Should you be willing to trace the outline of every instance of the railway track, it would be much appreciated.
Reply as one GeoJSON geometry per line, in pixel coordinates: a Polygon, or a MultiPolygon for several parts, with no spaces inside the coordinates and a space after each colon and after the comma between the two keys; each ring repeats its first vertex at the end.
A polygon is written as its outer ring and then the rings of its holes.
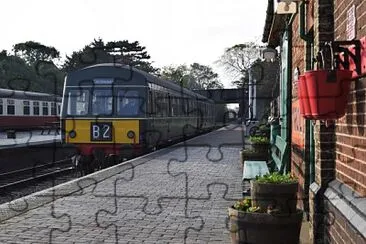
{"type": "Polygon", "coordinates": [[[38,191],[43,190],[48,188],[75,178],[76,178],[74,173],[75,171],[70,159],[65,159],[58,161],[44,164],[32,167],[14,171],[0,174],[0,204],[11,201],[18,198],[31,194],[38,191]]]}

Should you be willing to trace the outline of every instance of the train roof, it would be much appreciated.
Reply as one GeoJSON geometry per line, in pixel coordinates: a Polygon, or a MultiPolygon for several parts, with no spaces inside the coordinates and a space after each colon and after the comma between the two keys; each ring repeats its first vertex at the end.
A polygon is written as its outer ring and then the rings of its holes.
{"type": "Polygon", "coordinates": [[[57,95],[44,93],[28,91],[17,90],[7,89],[0,88],[0,98],[19,99],[29,100],[48,101],[60,102],[62,101],[62,97],[57,95]]]}
{"type": "Polygon", "coordinates": [[[85,67],[75,71],[68,73],[66,77],[66,86],[81,86],[85,80],[85,82],[92,80],[97,77],[94,75],[97,74],[99,78],[120,78],[114,83],[115,85],[124,84],[129,81],[133,79],[134,81],[134,85],[141,85],[148,86],[147,81],[175,91],[180,92],[187,95],[194,96],[200,99],[213,101],[206,97],[185,88],[183,88],[174,82],[170,81],[164,80],[151,74],[128,65],[119,64],[115,63],[102,63],[85,67]]]}

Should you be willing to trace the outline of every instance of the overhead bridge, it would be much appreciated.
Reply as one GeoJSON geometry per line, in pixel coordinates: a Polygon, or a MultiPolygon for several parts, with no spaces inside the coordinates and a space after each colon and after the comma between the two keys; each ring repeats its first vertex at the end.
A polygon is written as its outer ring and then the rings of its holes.
{"type": "Polygon", "coordinates": [[[206,90],[194,90],[195,92],[215,101],[215,103],[221,104],[234,103],[240,103],[243,101],[247,101],[248,99],[248,94],[245,93],[245,89],[210,89],[206,90]]]}
{"type": "Polygon", "coordinates": [[[220,104],[239,103],[239,112],[238,116],[240,117],[244,114],[248,114],[249,104],[255,104],[254,110],[255,108],[255,116],[262,116],[265,110],[269,107],[269,102],[274,98],[271,96],[261,95],[253,97],[253,102],[249,102],[249,97],[248,90],[243,88],[235,88],[231,89],[217,89],[197,90],[193,90],[197,93],[215,101],[216,104],[220,104]]]}
{"type": "MultiPolygon", "coordinates": [[[[244,88],[237,88],[233,89],[216,89],[198,90],[194,90],[195,92],[213,100],[217,103],[221,104],[234,103],[240,103],[243,101],[248,101],[249,99],[248,93],[246,93],[244,88]]],[[[271,96],[255,96],[255,99],[259,100],[263,100],[272,99],[274,98],[271,96]]]]}

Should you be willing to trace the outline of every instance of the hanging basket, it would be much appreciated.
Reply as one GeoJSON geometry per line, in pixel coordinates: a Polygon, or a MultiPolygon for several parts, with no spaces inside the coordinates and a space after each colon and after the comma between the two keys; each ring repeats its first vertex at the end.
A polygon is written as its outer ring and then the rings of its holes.
{"type": "Polygon", "coordinates": [[[350,87],[350,80],[352,77],[352,71],[346,70],[315,70],[305,72],[305,80],[300,81],[300,105],[302,102],[303,110],[303,117],[316,120],[332,120],[344,117],[346,109],[350,87]],[[310,111],[310,116],[306,114],[310,111]],[[306,107],[308,103],[310,107],[306,107]]]}
{"type": "Polygon", "coordinates": [[[304,75],[300,75],[299,77],[298,84],[298,95],[299,99],[300,115],[307,119],[311,119],[311,112],[310,107],[309,98],[306,85],[306,79],[304,75]]]}

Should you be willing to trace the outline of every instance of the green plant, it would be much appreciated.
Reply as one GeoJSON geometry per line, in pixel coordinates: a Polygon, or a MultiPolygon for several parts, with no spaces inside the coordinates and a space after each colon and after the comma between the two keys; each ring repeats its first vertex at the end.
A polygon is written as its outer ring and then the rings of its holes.
{"type": "Polygon", "coordinates": [[[259,130],[262,131],[269,131],[270,129],[270,127],[268,125],[264,124],[263,124],[259,126],[259,130]]]}
{"type": "Polygon", "coordinates": [[[289,174],[287,174],[283,175],[277,172],[273,172],[273,173],[266,174],[262,176],[256,176],[256,181],[260,183],[274,183],[272,184],[294,183],[298,182],[297,179],[289,174]]]}
{"type": "Polygon", "coordinates": [[[269,144],[269,138],[261,136],[252,136],[251,138],[250,136],[250,141],[255,144],[269,144]]]}
{"type": "Polygon", "coordinates": [[[234,209],[238,210],[239,211],[248,212],[252,213],[253,212],[260,212],[260,208],[255,206],[252,206],[252,202],[250,198],[244,198],[244,199],[237,201],[234,205],[234,209]]]}
{"type": "Polygon", "coordinates": [[[255,155],[259,153],[255,150],[253,149],[252,149],[243,149],[242,152],[243,154],[248,155],[253,155],[251,154],[255,155]]]}

